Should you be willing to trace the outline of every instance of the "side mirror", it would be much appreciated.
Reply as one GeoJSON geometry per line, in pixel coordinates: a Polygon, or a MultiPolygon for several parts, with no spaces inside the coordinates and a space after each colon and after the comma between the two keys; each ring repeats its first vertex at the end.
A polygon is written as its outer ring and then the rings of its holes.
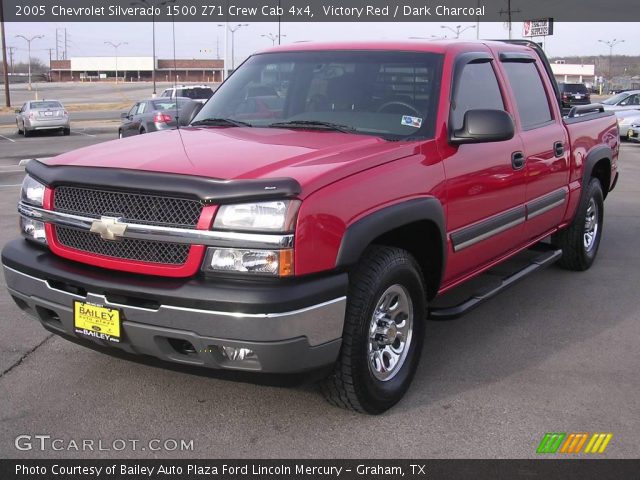
{"type": "Polygon", "coordinates": [[[121,120],[127,119],[128,117],[128,113],[121,113],[120,116],[121,120]]]}
{"type": "Polygon", "coordinates": [[[21,113],[21,109],[15,109],[15,113],[17,114],[21,113]]]}
{"type": "Polygon", "coordinates": [[[515,129],[513,119],[506,111],[500,110],[479,109],[475,110],[469,110],[465,114],[462,128],[453,132],[450,137],[450,143],[455,145],[469,143],[479,143],[503,141],[513,138],[515,129]]]}

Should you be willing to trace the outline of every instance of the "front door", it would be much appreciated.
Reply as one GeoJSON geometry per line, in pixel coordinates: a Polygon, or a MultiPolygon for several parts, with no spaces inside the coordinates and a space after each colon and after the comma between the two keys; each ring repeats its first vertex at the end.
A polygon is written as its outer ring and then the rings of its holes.
{"type": "MultiPolygon", "coordinates": [[[[517,161],[517,156],[522,150],[521,139],[517,136],[509,140],[499,142],[471,144],[445,149],[450,154],[444,154],[443,158],[446,177],[449,253],[445,282],[464,277],[521,244],[523,240],[525,186],[525,173],[517,161]]],[[[480,63],[468,63],[462,71],[452,106],[450,118],[451,128],[458,129],[462,127],[464,115],[470,109],[493,109],[508,110],[494,70],[493,61],[480,63]]]]}

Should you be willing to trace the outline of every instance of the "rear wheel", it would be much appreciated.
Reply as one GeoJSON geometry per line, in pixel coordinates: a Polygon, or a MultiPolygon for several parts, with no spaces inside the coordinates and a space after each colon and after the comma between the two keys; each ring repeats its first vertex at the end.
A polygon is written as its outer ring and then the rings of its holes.
{"type": "Polygon", "coordinates": [[[63,131],[63,135],[68,136],[70,135],[70,128],[64,128],[63,131]]]}
{"type": "Polygon", "coordinates": [[[147,131],[143,128],[142,127],[139,131],[140,134],[145,134],[146,132],[147,131]]]}
{"type": "Polygon", "coordinates": [[[32,132],[25,127],[24,126],[23,133],[25,137],[27,137],[31,136],[32,132]]]}
{"type": "Polygon", "coordinates": [[[19,134],[23,134],[23,130],[20,127],[18,122],[16,120],[17,132],[19,134]]]}
{"type": "Polygon", "coordinates": [[[558,263],[561,267],[569,270],[582,271],[590,268],[597,254],[602,234],[604,216],[602,187],[598,179],[592,178],[589,183],[579,205],[574,219],[570,226],[554,235],[552,239],[553,244],[562,249],[563,254],[558,263]]]}
{"type": "Polygon", "coordinates": [[[425,289],[421,271],[416,261],[407,251],[394,247],[373,246],[368,249],[351,276],[341,352],[332,374],[323,382],[322,389],[327,400],[334,405],[364,413],[379,414],[396,404],[403,396],[410,384],[418,364],[423,342],[423,332],[426,309],[425,289]]]}

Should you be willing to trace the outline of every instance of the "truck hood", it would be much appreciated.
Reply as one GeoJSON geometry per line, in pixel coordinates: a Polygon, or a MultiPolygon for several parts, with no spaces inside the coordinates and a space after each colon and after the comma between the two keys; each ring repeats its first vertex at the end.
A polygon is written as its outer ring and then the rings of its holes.
{"type": "Polygon", "coordinates": [[[191,175],[228,180],[289,177],[297,180],[302,187],[303,196],[325,185],[368,168],[411,155],[417,151],[416,142],[390,142],[377,137],[336,132],[262,128],[212,127],[190,127],[179,130],[162,131],[103,143],[65,153],[47,161],[48,165],[62,165],[127,169],[191,175]]]}

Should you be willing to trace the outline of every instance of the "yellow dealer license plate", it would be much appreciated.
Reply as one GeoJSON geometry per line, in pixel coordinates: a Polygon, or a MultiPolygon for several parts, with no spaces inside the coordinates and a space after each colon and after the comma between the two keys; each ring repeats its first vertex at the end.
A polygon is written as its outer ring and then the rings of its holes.
{"type": "Polygon", "coordinates": [[[120,343],[120,313],[118,310],[81,302],[74,301],[74,328],[76,333],[83,335],[116,343],[120,343]]]}

